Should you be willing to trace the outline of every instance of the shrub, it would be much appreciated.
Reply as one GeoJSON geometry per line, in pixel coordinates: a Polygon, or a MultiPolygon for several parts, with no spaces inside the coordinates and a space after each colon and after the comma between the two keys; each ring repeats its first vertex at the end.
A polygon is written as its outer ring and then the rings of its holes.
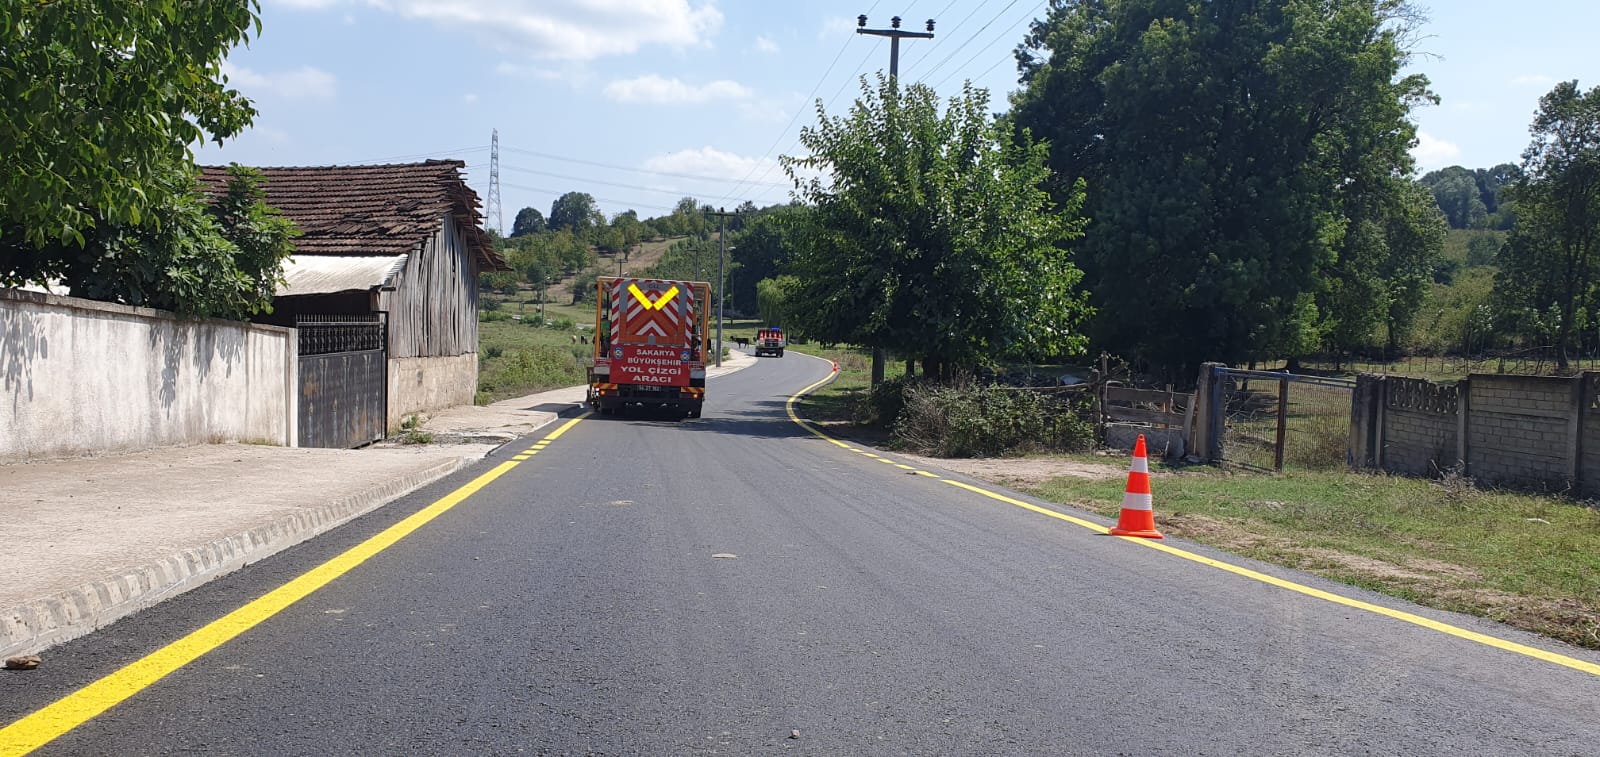
{"type": "Polygon", "coordinates": [[[497,345],[489,345],[484,347],[484,353],[486,358],[491,359],[499,358],[503,355],[504,351],[502,347],[497,345]]]}
{"type": "Polygon", "coordinates": [[[903,392],[903,406],[893,427],[893,440],[898,446],[942,457],[980,457],[1014,455],[1032,452],[1084,450],[1092,446],[1093,429],[1073,401],[1045,393],[999,386],[969,385],[935,385],[926,383],[907,387],[903,392]]]}
{"type": "Polygon", "coordinates": [[[893,428],[901,416],[906,404],[906,393],[908,389],[923,384],[920,379],[900,375],[888,378],[871,388],[870,392],[856,408],[856,421],[862,424],[879,426],[886,429],[893,428]]]}
{"type": "Polygon", "coordinates": [[[547,321],[547,326],[552,329],[564,331],[571,331],[575,326],[574,322],[571,318],[562,317],[547,321]]]}

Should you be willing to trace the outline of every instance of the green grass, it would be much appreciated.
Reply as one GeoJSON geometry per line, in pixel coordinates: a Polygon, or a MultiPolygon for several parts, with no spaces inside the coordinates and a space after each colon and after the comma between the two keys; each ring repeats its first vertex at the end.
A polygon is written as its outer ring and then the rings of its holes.
{"type": "MultiPolygon", "coordinates": [[[[1460,479],[1433,481],[1335,471],[1295,471],[1279,476],[1227,474],[1208,468],[1189,468],[1153,480],[1159,527],[1168,534],[1218,546],[1245,556],[1295,568],[1446,610],[1476,614],[1587,647],[1600,649],[1600,511],[1556,498],[1476,490],[1460,479]]],[[[1119,513],[1123,481],[1060,478],[1033,489],[1033,494],[1114,517],[1119,513]]]]}
{"type": "Polygon", "coordinates": [[[854,407],[870,392],[871,354],[869,350],[845,346],[838,346],[826,349],[815,342],[801,345],[791,343],[787,349],[836,361],[840,368],[839,374],[834,381],[810,394],[799,404],[800,412],[809,419],[828,424],[853,423],[855,418],[854,407]]]}
{"type": "Polygon", "coordinates": [[[528,322],[510,321],[496,321],[479,323],[480,366],[477,404],[485,404],[548,390],[584,384],[586,380],[583,359],[589,355],[590,345],[573,344],[572,337],[581,331],[540,328],[528,322]]]}

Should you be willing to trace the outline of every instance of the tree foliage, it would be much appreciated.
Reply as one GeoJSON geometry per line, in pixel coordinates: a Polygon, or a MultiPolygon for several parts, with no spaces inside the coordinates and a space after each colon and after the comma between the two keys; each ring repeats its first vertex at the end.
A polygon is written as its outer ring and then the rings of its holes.
{"type": "Polygon", "coordinates": [[[1035,23],[1017,54],[1024,87],[1013,98],[1015,124],[1048,141],[1059,196],[1071,197],[1071,177],[1085,178],[1090,191],[1084,211],[1092,219],[1080,257],[1097,311],[1094,332],[1102,345],[1181,372],[1204,360],[1242,362],[1304,345],[1308,325],[1324,318],[1308,297],[1341,253],[1377,243],[1384,223],[1371,213],[1382,206],[1362,193],[1391,193],[1390,178],[1409,174],[1414,126],[1406,120],[1411,106],[1430,96],[1422,76],[1399,77],[1406,37],[1416,20],[1402,0],[1327,0],[1323,2],[1189,2],[1185,0],[1089,0],[1054,3],[1047,18],[1035,23]]]}
{"type": "Polygon", "coordinates": [[[545,217],[538,209],[530,207],[523,207],[516,215],[510,237],[516,238],[544,231],[547,226],[545,217]]]}
{"type": "Polygon", "coordinates": [[[247,127],[256,113],[247,99],[226,85],[220,65],[232,47],[245,41],[257,22],[255,2],[182,0],[116,2],[109,0],[29,0],[0,3],[0,227],[45,254],[70,255],[83,248],[94,228],[108,224],[150,235],[173,235],[159,226],[195,223],[200,213],[184,175],[191,169],[189,144],[232,137],[247,127]]]}
{"type": "Polygon", "coordinates": [[[756,286],[757,309],[762,323],[767,327],[790,328],[791,315],[799,303],[800,280],[791,274],[759,281],[756,286]]]}
{"type": "Polygon", "coordinates": [[[1083,349],[1086,340],[1076,327],[1087,311],[1076,288],[1080,275],[1062,244],[1080,235],[1080,191],[1071,190],[1057,203],[1042,186],[1049,176],[1044,146],[998,126],[988,113],[988,92],[968,86],[941,111],[934,90],[918,83],[898,90],[882,75],[874,87],[863,80],[862,95],[844,117],[830,117],[818,102],[819,124],[803,129],[800,140],[809,156],[782,158],[787,172],[798,181],[800,195],[814,207],[812,226],[790,269],[802,280],[791,315],[802,332],[820,340],[880,347],[924,360],[936,375],[941,367],[973,367],[996,361],[1068,354],[1083,349]],[[831,181],[798,179],[802,170],[818,170],[831,181]]]}
{"type": "Polygon", "coordinates": [[[605,220],[593,196],[587,193],[572,191],[562,195],[554,201],[548,221],[549,228],[556,230],[567,230],[582,238],[586,238],[590,230],[606,226],[605,220]]]}
{"type": "Polygon", "coordinates": [[[729,277],[729,306],[747,314],[757,312],[759,282],[778,276],[801,244],[799,237],[807,227],[810,210],[803,206],[783,206],[774,211],[743,220],[744,231],[731,242],[729,277]]]}
{"type": "Polygon", "coordinates": [[[175,311],[185,315],[241,319],[270,310],[275,288],[282,280],[282,261],[292,254],[295,230],[291,222],[266,206],[257,172],[234,165],[224,194],[212,202],[199,192],[194,176],[174,168],[155,179],[169,199],[160,210],[159,223],[131,224],[96,215],[81,246],[76,242],[50,241],[41,250],[20,234],[10,233],[0,243],[0,286],[51,280],[70,288],[74,296],[175,311]]]}
{"type": "Polygon", "coordinates": [[[1583,93],[1575,80],[1559,84],[1543,98],[1530,129],[1534,139],[1523,155],[1522,175],[1511,191],[1518,208],[1518,221],[1500,252],[1502,271],[1496,287],[1503,311],[1519,332],[1549,336],[1559,349],[1559,369],[1566,370],[1575,332],[1596,326],[1597,307],[1596,274],[1600,259],[1600,86],[1583,93]]]}

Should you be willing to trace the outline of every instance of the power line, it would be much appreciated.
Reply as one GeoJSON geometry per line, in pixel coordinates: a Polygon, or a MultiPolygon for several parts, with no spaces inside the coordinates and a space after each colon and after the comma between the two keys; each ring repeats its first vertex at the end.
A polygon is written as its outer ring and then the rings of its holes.
{"type": "MultiPolygon", "coordinates": [[[[964,63],[934,85],[936,90],[950,79],[971,66],[984,55],[992,52],[992,45],[1014,32],[1018,25],[1027,23],[1033,20],[1035,14],[1047,4],[1041,1],[1039,4],[1030,9],[1020,21],[1005,28],[1000,35],[994,38],[964,63]]],[[[1005,60],[1015,60],[1014,55],[995,63],[976,77],[970,78],[981,78],[986,75],[1005,60]]]]}
{"type": "MultiPolygon", "coordinates": [[[[636,168],[596,161],[561,156],[524,149],[509,147],[504,147],[504,151],[517,153],[550,160],[554,160],[629,172],[694,180],[714,182],[727,182],[736,181],[728,177],[715,177],[636,168]]],[[[787,188],[787,184],[768,183],[760,186],[787,188]]]]}
{"type": "MultiPolygon", "coordinates": [[[[679,188],[666,189],[602,180],[589,177],[581,177],[509,165],[505,165],[506,170],[574,181],[665,194],[687,195],[695,193],[679,188]]],[[[710,195],[718,199],[739,199],[735,197],[710,195]]]]}
{"type": "Polygon", "coordinates": [[[930,76],[942,67],[957,54],[972,42],[1004,14],[1021,0],[1012,0],[976,32],[958,47],[927,72],[930,76]]]}
{"type": "MultiPolygon", "coordinates": [[[[676,208],[659,205],[624,201],[590,195],[597,201],[632,209],[642,208],[672,212],[676,208]]],[[[529,186],[503,182],[503,186],[521,190],[552,195],[559,197],[566,192],[545,188],[529,186]]]]}
{"type": "MultiPolygon", "coordinates": [[[[803,106],[796,109],[795,114],[774,141],[758,160],[757,165],[752,167],[749,173],[730,191],[737,193],[740,189],[759,168],[760,162],[768,158],[786,136],[804,110],[803,106]]],[[[849,43],[847,39],[833,60],[806,97],[803,102],[807,104],[811,103],[816,93],[848,47],[849,43]]],[[[875,0],[866,13],[870,13],[874,10],[881,0],[875,0]]]]}
{"type": "MultiPolygon", "coordinates": [[[[982,4],[980,3],[962,19],[947,29],[945,37],[935,42],[926,49],[924,53],[908,65],[908,68],[914,68],[935,51],[939,48],[944,39],[949,39],[951,34],[960,28],[965,22],[969,20],[982,8],[982,4]]],[[[948,5],[945,10],[949,9],[948,5]]],[[[940,15],[944,15],[942,11],[940,15]]],[[[954,2],[950,4],[953,6],[954,2]]]]}

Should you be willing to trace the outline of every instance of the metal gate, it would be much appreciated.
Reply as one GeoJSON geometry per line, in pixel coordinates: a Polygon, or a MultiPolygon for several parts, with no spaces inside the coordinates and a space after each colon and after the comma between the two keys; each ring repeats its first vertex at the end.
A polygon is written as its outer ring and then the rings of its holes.
{"type": "Polygon", "coordinates": [[[353,448],[383,439],[387,431],[387,378],[386,323],[380,313],[367,316],[297,316],[296,323],[299,335],[299,370],[298,442],[301,447],[353,448]]]}
{"type": "Polygon", "coordinates": [[[1221,461],[1257,469],[1282,470],[1286,465],[1305,468],[1337,468],[1347,466],[1355,380],[1222,368],[1216,368],[1212,380],[1211,429],[1221,461]]]}

